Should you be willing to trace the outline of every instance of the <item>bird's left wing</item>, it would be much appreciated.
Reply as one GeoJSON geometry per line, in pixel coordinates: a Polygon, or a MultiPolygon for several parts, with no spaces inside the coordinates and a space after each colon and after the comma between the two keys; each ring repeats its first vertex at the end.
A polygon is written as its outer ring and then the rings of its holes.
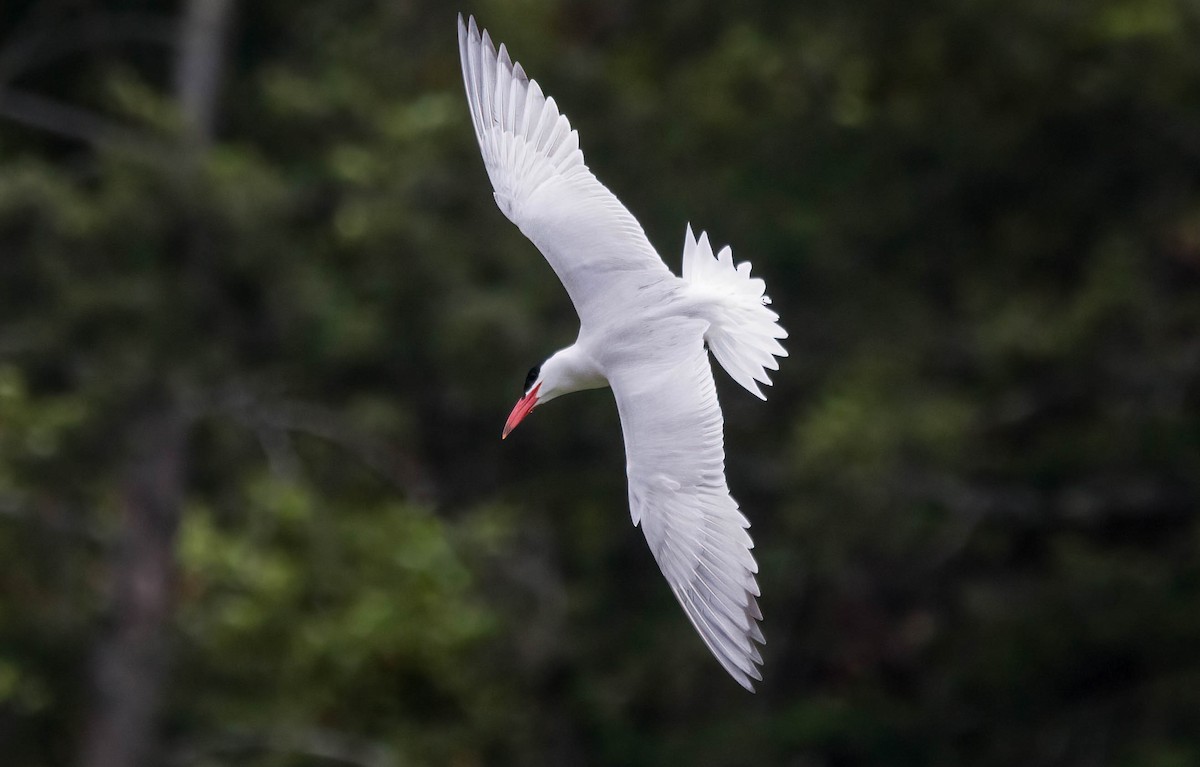
{"type": "Polygon", "coordinates": [[[462,68],[472,122],[499,208],[541,251],[565,287],[584,325],[600,323],[619,314],[638,286],[669,277],[670,272],[653,249],[636,219],[585,165],[577,134],[551,98],[545,97],[537,83],[527,77],[519,63],[513,63],[503,43],[497,52],[487,32],[479,30],[473,17],[465,24],[460,14],[458,28],[462,68]]]}
{"type": "Polygon", "coordinates": [[[703,347],[704,322],[684,321],[650,333],[637,351],[611,364],[607,373],[618,404],[626,448],[631,513],[635,524],[640,524],[653,554],[674,593],[697,631],[722,666],[742,685],[752,691],[762,659],[756,644],[765,642],[757,622],[762,617],[755,599],[759,593],[748,522],[729,493],[724,474],[723,421],[708,357],[703,347]]]}

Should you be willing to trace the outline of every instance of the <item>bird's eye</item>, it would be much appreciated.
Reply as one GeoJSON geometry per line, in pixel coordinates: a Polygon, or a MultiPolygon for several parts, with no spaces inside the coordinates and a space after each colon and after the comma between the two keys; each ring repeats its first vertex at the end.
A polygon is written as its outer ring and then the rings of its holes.
{"type": "Polygon", "coordinates": [[[530,369],[525,380],[523,391],[526,394],[540,375],[540,364],[530,369]]]}

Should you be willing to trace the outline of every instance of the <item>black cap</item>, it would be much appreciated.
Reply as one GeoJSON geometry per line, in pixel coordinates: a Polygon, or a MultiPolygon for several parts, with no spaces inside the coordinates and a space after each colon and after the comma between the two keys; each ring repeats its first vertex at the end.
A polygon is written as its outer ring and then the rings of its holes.
{"type": "Polygon", "coordinates": [[[541,366],[539,363],[530,369],[526,377],[523,390],[523,393],[527,394],[540,374],[541,366]]]}

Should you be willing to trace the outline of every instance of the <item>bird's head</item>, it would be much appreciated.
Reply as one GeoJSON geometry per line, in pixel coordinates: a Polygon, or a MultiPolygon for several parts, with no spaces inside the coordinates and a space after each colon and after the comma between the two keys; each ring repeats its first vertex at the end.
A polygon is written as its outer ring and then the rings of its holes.
{"type": "Polygon", "coordinates": [[[557,352],[541,364],[532,367],[526,377],[522,396],[515,405],[507,420],[502,435],[504,439],[536,407],[565,394],[586,389],[599,388],[607,383],[587,357],[572,346],[557,352]]]}

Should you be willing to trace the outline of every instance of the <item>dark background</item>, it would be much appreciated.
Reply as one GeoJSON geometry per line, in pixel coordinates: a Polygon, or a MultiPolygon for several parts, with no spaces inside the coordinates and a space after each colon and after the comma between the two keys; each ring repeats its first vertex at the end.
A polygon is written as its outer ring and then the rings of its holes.
{"type": "Polygon", "coordinates": [[[1198,765],[1200,760],[1200,7],[1192,0],[984,0],[477,2],[463,7],[507,45],[577,126],[590,167],[630,207],[673,269],[688,221],[765,277],[791,350],[764,405],[717,373],[727,418],[728,482],[754,524],[765,615],[765,680],[751,696],[726,677],[685,621],[628,515],[619,425],[609,392],[581,393],[540,410],[503,444],[498,435],[528,367],[574,339],[577,318],[551,270],[494,206],[461,93],[454,11],[442,2],[277,0],[18,0],[0,5],[0,756],[9,766],[424,765],[1198,765]]]}

